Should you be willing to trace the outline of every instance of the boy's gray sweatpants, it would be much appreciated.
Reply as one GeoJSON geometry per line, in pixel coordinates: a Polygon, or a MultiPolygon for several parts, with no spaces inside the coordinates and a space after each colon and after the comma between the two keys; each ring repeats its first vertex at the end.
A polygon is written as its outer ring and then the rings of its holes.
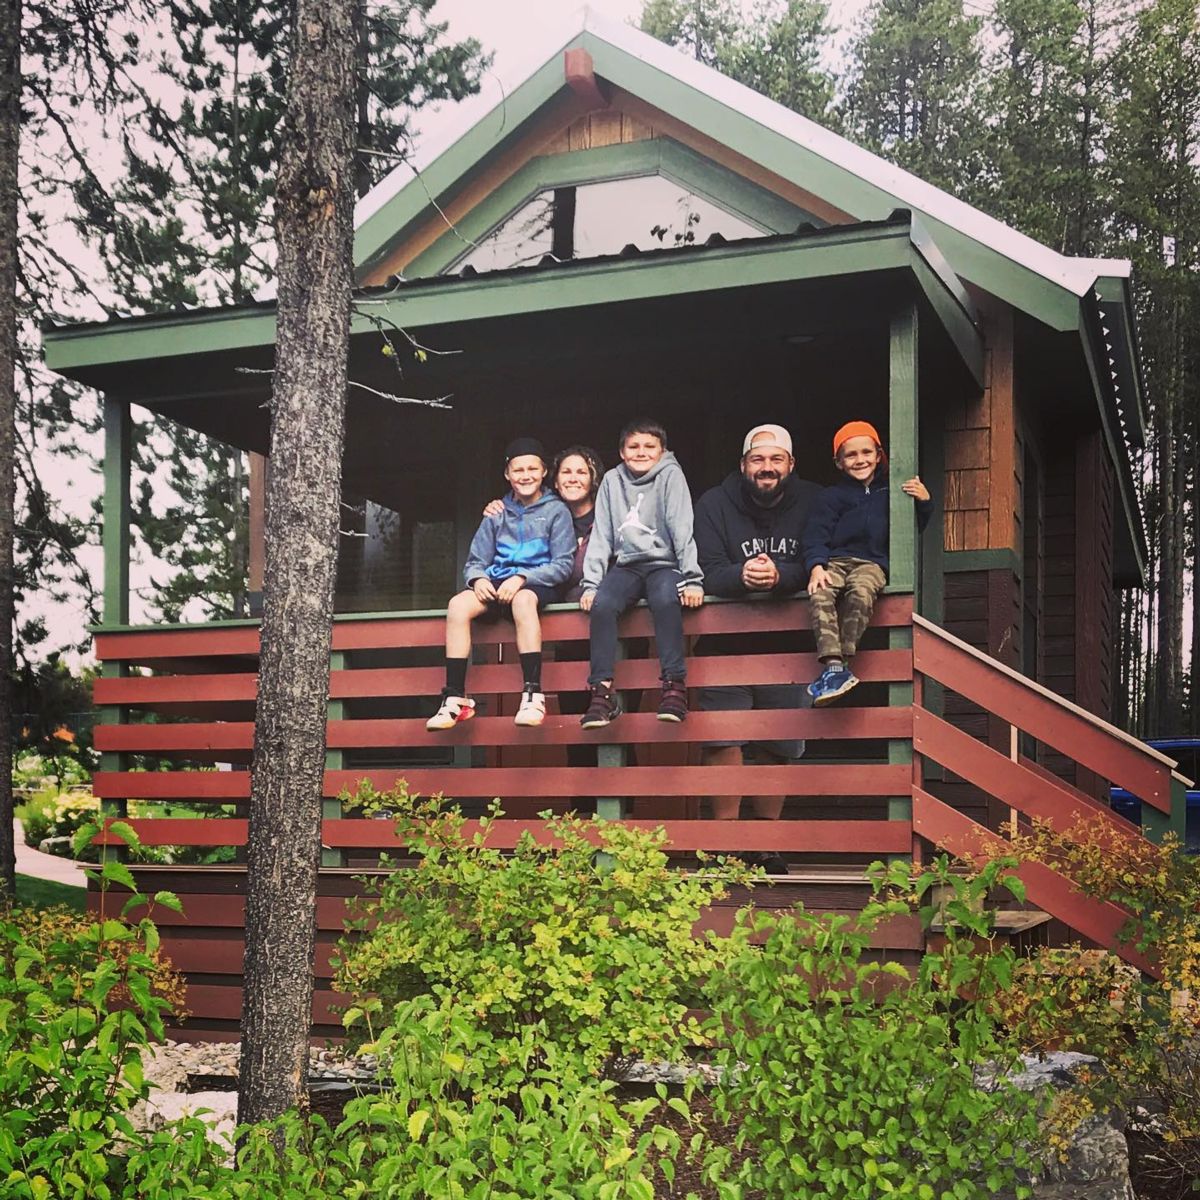
{"type": "Polygon", "coordinates": [[[886,583],[886,574],[879,565],[868,560],[850,557],[831,558],[827,568],[833,586],[809,592],[813,628],[819,659],[838,658],[849,660],[856,652],[859,640],[870,622],[875,600],[886,583]]]}

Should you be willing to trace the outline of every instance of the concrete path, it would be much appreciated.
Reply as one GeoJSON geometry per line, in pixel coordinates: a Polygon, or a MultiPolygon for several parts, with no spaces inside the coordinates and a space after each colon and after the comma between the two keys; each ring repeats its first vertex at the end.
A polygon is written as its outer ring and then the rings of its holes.
{"type": "Polygon", "coordinates": [[[14,836],[16,852],[16,873],[35,878],[80,887],[86,887],[86,880],[82,870],[82,865],[61,857],[43,853],[25,844],[23,829],[20,820],[14,820],[14,836]]]}

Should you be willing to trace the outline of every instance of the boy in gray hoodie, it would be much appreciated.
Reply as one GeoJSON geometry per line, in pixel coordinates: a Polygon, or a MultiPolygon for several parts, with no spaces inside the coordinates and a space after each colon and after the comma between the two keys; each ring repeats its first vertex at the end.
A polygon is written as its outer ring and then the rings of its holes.
{"type": "Polygon", "coordinates": [[[519,726],[539,726],[545,718],[545,697],[541,689],[542,646],[539,608],[557,599],[561,586],[571,573],[576,545],[571,513],[556,494],[542,487],[547,473],[544,448],[537,439],[525,437],[514,440],[505,450],[505,477],[511,486],[498,519],[485,517],[473,538],[464,569],[466,589],[452,598],[447,609],[446,646],[446,684],[438,711],[426,722],[428,730],[446,730],[474,716],[475,702],[466,696],[465,683],[471,645],[471,623],[489,612],[504,612],[514,621],[517,647],[524,678],[522,698],[514,723],[519,726]]]}
{"type": "Polygon", "coordinates": [[[621,711],[613,686],[618,616],[643,596],[651,609],[662,674],[662,696],[657,715],[660,720],[679,723],[687,717],[687,707],[681,607],[697,608],[703,601],[702,579],[693,532],[692,502],[686,480],[675,456],[666,449],[666,431],[654,420],[640,419],[628,423],[620,435],[621,465],[605,473],[596,499],[594,524],[583,567],[581,609],[591,613],[591,701],[580,723],[584,729],[607,726],[621,711]]]}

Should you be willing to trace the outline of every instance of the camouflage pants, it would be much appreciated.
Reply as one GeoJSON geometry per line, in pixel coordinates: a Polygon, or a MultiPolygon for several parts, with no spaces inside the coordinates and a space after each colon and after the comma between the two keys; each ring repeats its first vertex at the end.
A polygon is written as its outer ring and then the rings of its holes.
{"type": "Polygon", "coordinates": [[[880,566],[868,560],[847,557],[831,559],[827,569],[831,578],[831,587],[809,592],[813,630],[819,659],[840,657],[848,661],[856,652],[859,640],[869,624],[876,598],[886,583],[886,574],[880,566]]]}

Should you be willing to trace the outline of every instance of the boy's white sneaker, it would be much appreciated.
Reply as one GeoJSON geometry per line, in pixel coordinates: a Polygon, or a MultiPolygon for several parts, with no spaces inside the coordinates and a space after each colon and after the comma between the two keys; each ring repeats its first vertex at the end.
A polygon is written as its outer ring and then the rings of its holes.
{"type": "Polygon", "coordinates": [[[546,713],[545,694],[526,690],[523,694],[520,705],[514,719],[514,725],[524,727],[534,727],[539,726],[543,723],[546,713]]]}
{"type": "Polygon", "coordinates": [[[456,724],[467,721],[475,715],[475,702],[467,697],[444,695],[439,710],[425,723],[428,731],[438,731],[453,728],[456,724]]]}

